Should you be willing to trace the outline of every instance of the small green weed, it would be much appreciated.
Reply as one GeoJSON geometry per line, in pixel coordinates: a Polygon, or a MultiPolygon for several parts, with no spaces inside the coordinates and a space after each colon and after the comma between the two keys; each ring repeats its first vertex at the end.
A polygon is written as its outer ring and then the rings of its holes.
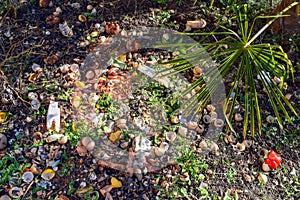
{"type": "Polygon", "coordinates": [[[168,22],[171,17],[171,16],[170,12],[166,11],[158,11],[155,15],[154,11],[152,17],[149,17],[149,18],[153,23],[154,25],[164,27],[166,25],[171,25],[173,24],[169,23],[168,22]]]}
{"type": "Polygon", "coordinates": [[[0,180],[0,185],[4,185],[8,184],[9,180],[14,176],[20,178],[22,170],[26,168],[30,167],[30,164],[19,164],[22,162],[18,162],[14,155],[9,153],[6,153],[4,157],[1,158],[0,167],[0,175],[1,173],[0,180]]]}
{"type": "Polygon", "coordinates": [[[73,123],[66,123],[64,128],[65,132],[65,136],[68,136],[69,141],[71,145],[72,146],[76,146],[77,143],[80,139],[80,134],[78,130],[76,129],[75,122],[71,122],[73,123]]]}
{"type": "Polygon", "coordinates": [[[227,172],[226,174],[228,183],[232,183],[231,182],[233,179],[237,174],[236,170],[232,167],[230,167],[227,172]]]}

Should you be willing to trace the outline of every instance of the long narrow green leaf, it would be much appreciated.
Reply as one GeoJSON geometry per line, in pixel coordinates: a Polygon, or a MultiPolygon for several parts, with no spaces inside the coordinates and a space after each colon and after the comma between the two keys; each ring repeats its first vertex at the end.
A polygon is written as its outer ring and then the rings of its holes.
{"type": "Polygon", "coordinates": [[[277,15],[264,26],[245,44],[244,48],[247,48],[255,39],[256,41],[256,38],[260,36],[270,25],[284,13],[293,7],[299,4],[299,2],[295,2],[291,4],[284,9],[277,15]]]}

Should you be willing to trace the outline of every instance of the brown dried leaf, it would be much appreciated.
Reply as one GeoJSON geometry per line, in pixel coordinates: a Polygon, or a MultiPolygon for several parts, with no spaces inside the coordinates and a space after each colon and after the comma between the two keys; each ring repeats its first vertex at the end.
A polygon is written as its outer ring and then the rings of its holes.
{"type": "Polygon", "coordinates": [[[205,27],[207,23],[204,19],[200,19],[200,20],[191,21],[187,21],[186,25],[192,28],[199,29],[199,28],[203,28],[205,27]]]}
{"type": "Polygon", "coordinates": [[[113,187],[111,186],[113,185],[108,185],[104,186],[104,187],[100,189],[100,191],[103,197],[105,197],[107,192],[108,193],[109,193],[113,187]]]}

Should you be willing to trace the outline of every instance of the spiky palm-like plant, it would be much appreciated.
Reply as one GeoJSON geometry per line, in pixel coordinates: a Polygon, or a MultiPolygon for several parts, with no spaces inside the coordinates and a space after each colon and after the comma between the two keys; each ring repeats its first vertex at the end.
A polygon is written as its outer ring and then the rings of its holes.
{"type": "MultiPolygon", "coordinates": [[[[230,73],[234,72],[234,82],[227,96],[223,105],[223,110],[229,128],[232,130],[231,121],[233,120],[235,103],[237,99],[237,95],[231,95],[241,93],[239,86],[243,81],[244,85],[244,109],[243,136],[246,137],[249,126],[253,137],[257,126],[260,134],[262,127],[260,107],[255,82],[256,77],[261,80],[280,126],[282,129],[282,114],[290,121],[290,117],[286,108],[288,107],[297,117],[298,115],[290,103],[284,96],[282,92],[282,88],[284,81],[288,78],[293,78],[293,69],[292,64],[280,45],[265,43],[259,43],[257,40],[262,34],[277,18],[282,17],[285,12],[294,6],[298,5],[300,2],[294,2],[277,15],[265,17],[260,16],[255,18],[251,24],[247,14],[248,10],[247,5],[237,6],[233,9],[236,15],[236,22],[238,26],[238,31],[222,26],[218,26],[221,30],[215,30],[209,33],[182,33],[185,34],[203,36],[203,39],[200,40],[201,48],[167,62],[173,66],[160,72],[166,76],[184,71],[197,65],[202,67],[206,57],[199,59],[199,56],[205,52],[209,52],[210,57],[217,62],[217,67],[219,72],[224,79],[230,73]],[[259,18],[271,18],[271,20],[266,24],[255,34],[253,34],[255,21],[259,18]],[[281,83],[278,85],[271,80],[275,76],[281,78],[281,83]],[[211,35],[216,40],[212,42],[205,42],[211,35]],[[216,39],[217,34],[223,39],[216,39]]],[[[219,80],[213,68],[208,68],[205,74],[190,85],[182,95],[183,96],[187,94],[195,88],[200,85],[201,87],[186,104],[187,110],[201,111],[209,101],[211,96],[218,88],[219,80]]],[[[191,49],[197,44],[173,44],[168,47],[187,47],[191,49]]]]}

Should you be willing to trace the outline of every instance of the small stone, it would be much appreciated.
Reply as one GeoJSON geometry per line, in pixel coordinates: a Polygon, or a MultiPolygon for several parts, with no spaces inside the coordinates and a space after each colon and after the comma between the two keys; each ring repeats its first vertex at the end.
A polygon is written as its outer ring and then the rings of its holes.
{"type": "Polygon", "coordinates": [[[245,181],[250,183],[251,181],[252,183],[252,179],[250,175],[246,174],[244,176],[245,181]]]}
{"type": "Polygon", "coordinates": [[[172,142],[176,139],[176,135],[177,136],[175,132],[171,131],[167,132],[166,133],[166,140],[170,142],[172,142]]]}
{"type": "Polygon", "coordinates": [[[93,6],[91,5],[87,5],[87,10],[89,11],[93,9],[93,6]]]}
{"type": "Polygon", "coordinates": [[[80,155],[78,156],[85,156],[87,153],[87,149],[83,146],[78,146],[76,149],[78,154],[80,155]]]}
{"type": "Polygon", "coordinates": [[[208,145],[207,144],[205,140],[202,140],[199,144],[199,148],[203,148],[201,149],[207,148],[208,145]]]}
{"type": "Polygon", "coordinates": [[[60,144],[66,144],[68,140],[68,136],[64,136],[60,138],[59,137],[58,142],[60,144]]]}
{"type": "Polygon", "coordinates": [[[0,150],[2,150],[6,148],[7,144],[7,137],[5,135],[0,133],[0,150]]]}
{"type": "Polygon", "coordinates": [[[264,162],[262,165],[262,167],[263,171],[267,172],[271,170],[269,166],[269,165],[264,162]]]}
{"type": "Polygon", "coordinates": [[[102,24],[97,23],[93,26],[97,29],[100,29],[101,25],[102,24]]]}
{"type": "Polygon", "coordinates": [[[216,143],[212,143],[211,146],[211,150],[215,152],[219,150],[219,148],[217,144],[216,143]]]}
{"type": "Polygon", "coordinates": [[[34,176],[32,172],[28,171],[29,172],[24,172],[22,176],[22,178],[24,182],[29,183],[34,179],[34,176]]]}
{"type": "Polygon", "coordinates": [[[8,31],[4,33],[4,36],[8,38],[11,36],[11,33],[9,29],[8,31]]]}
{"type": "Polygon", "coordinates": [[[179,126],[178,133],[180,136],[185,137],[187,136],[188,129],[185,127],[181,126],[180,128],[179,126]]]}
{"type": "Polygon", "coordinates": [[[188,129],[193,130],[197,128],[198,126],[197,122],[193,121],[189,121],[187,124],[188,129]]]}
{"type": "Polygon", "coordinates": [[[258,176],[258,180],[259,182],[264,184],[267,183],[268,179],[266,175],[264,174],[259,174],[258,176]]]}
{"type": "Polygon", "coordinates": [[[11,199],[8,195],[4,195],[0,197],[0,200],[11,200],[11,199]]]}
{"type": "Polygon", "coordinates": [[[85,136],[87,137],[82,138],[81,142],[84,147],[89,151],[92,151],[94,149],[95,145],[95,143],[91,137],[85,136]]]}

